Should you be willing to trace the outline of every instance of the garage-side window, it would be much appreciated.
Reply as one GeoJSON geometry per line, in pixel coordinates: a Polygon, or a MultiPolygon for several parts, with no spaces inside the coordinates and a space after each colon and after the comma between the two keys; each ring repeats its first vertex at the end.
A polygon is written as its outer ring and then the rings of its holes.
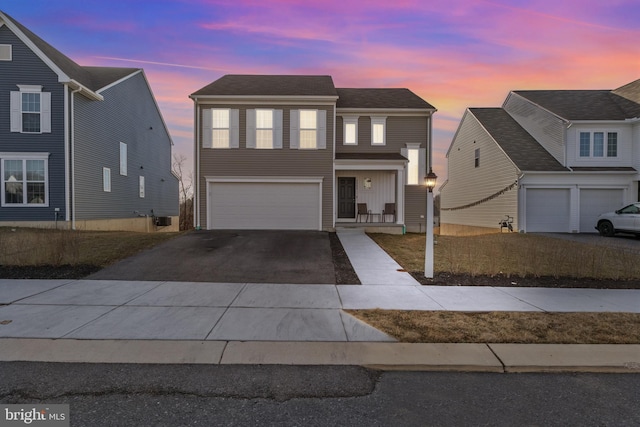
{"type": "Polygon", "coordinates": [[[617,157],[618,136],[618,132],[592,131],[583,131],[579,133],[578,150],[580,158],[610,158],[617,157]]]}
{"type": "Polygon", "coordinates": [[[219,108],[203,109],[203,148],[221,149],[238,148],[238,134],[239,110],[235,109],[219,108]]]}
{"type": "Polygon", "coordinates": [[[326,149],[326,110],[317,110],[305,109],[303,110],[291,110],[290,115],[290,148],[303,150],[316,149],[326,149]]]}
{"type": "Polygon", "coordinates": [[[282,110],[264,109],[248,109],[246,112],[246,147],[253,149],[277,149],[282,148],[282,110]]]}

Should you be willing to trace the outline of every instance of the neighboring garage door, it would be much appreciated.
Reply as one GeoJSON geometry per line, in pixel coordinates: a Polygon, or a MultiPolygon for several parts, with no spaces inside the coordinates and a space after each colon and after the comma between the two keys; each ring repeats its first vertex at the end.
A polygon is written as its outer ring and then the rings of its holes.
{"type": "Polygon", "coordinates": [[[594,233],[598,232],[595,228],[598,215],[607,212],[613,211],[621,207],[623,203],[623,189],[580,189],[580,233],[594,233]]]}
{"type": "Polygon", "coordinates": [[[570,193],[569,189],[527,189],[526,194],[526,232],[569,232],[570,224],[570,193]]]}
{"type": "Polygon", "coordinates": [[[320,230],[320,183],[299,182],[210,182],[208,195],[209,199],[208,229],[280,229],[303,230],[320,230]]]}

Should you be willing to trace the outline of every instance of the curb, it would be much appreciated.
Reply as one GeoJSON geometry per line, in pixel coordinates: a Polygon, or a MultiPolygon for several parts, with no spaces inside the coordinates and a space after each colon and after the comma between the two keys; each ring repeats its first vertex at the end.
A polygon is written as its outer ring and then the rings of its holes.
{"type": "Polygon", "coordinates": [[[388,343],[378,342],[262,342],[171,340],[89,340],[53,339],[0,338],[0,362],[109,363],[156,364],[196,364],[293,365],[355,365],[381,370],[496,372],[504,373],[521,372],[599,372],[640,373],[640,345],[578,344],[435,344],[388,343]]]}

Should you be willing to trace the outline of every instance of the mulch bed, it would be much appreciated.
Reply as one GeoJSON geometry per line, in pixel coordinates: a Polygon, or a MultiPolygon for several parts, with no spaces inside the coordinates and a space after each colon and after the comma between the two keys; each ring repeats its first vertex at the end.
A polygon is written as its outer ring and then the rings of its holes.
{"type": "Polygon", "coordinates": [[[101,270],[101,267],[93,265],[69,265],[53,266],[49,265],[39,266],[10,266],[0,265],[0,278],[7,279],[80,279],[101,270]]]}
{"type": "Polygon", "coordinates": [[[336,233],[329,233],[329,237],[336,279],[336,284],[340,285],[351,284],[361,284],[361,283],[355,271],[352,266],[348,257],[336,233]]]}

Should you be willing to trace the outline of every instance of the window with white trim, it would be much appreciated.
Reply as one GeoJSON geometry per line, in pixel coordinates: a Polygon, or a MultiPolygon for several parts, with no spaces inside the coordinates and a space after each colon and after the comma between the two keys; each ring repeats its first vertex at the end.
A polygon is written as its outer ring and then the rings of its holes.
{"type": "Polygon", "coordinates": [[[265,109],[256,109],[256,148],[261,149],[270,149],[274,148],[273,133],[274,124],[273,115],[273,110],[265,109]]]}
{"type": "Polygon", "coordinates": [[[409,161],[408,165],[407,180],[407,185],[420,185],[420,178],[419,174],[420,168],[420,148],[407,148],[407,156],[409,161]]]}
{"type": "Polygon", "coordinates": [[[145,177],[143,176],[139,176],[139,197],[141,198],[145,198],[145,177]]]}
{"type": "Polygon", "coordinates": [[[617,157],[618,139],[618,133],[614,132],[596,131],[592,132],[588,131],[581,131],[579,134],[579,158],[610,158],[617,157]]]}
{"type": "Polygon", "coordinates": [[[344,129],[343,133],[344,137],[343,141],[343,145],[358,145],[358,117],[343,117],[344,129]]]}
{"type": "Polygon", "coordinates": [[[111,192],[111,169],[106,167],[103,167],[103,191],[106,192],[111,192]]]}
{"type": "Polygon", "coordinates": [[[480,163],[480,149],[478,148],[474,150],[474,167],[477,168],[479,167],[480,163]]]}
{"type": "Polygon", "coordinates": [[[299,110],[300,124],[300,130],[299,149],[314,149],[318,148],[317,139],[317,110],[299,110]]]}
{"type": "Polygon", "coordinates": [[[211,109],[212,119],[212,148],[230,148],[230,109],[211,109]]]}
{"type": "Polygon", "coordinates": [[[128,164],[127,157],[127,144],[122,142],[119,143],[120,165],[120,175],[127,176],[127,168],[128,164]]]}
{"type": "Polygon", "coordinates": [[[1,166],[2,182],[2,206],[48,206],[48,154],[38,155],[26,155],[21,158],[19,154],[0,154],[2,158],[1,166]]]}
{"type": "Polygon", "coordinates": [[[10,124],[11,132],[28,133],[51,133],[51,92],[42,92],[42,86],[36,85],[18,85],[19,91],[12,91],[10,94],[10,124]]]}
{"type": "Polygon", "coordinates": [[[386,145],[386,117],[371,117],[371,145],[386,145]]]}

